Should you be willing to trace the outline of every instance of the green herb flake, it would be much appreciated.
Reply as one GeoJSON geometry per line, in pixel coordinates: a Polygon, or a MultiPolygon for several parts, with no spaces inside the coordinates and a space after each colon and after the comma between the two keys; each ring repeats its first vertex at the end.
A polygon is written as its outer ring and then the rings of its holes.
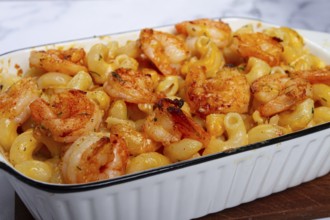
{"type": "Polygon", "coordinates": [[[244,71],[245,70],[245,66],[239,66],[236,68],[240,71],[244,71]]]}

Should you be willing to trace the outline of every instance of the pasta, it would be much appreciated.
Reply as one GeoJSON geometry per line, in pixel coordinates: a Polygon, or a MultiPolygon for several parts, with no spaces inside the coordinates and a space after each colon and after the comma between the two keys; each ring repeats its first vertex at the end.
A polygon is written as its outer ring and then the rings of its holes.
{"type": "Polygon", "coordinates": [[[128,174],[137,172],[150,169],[159,167],[167,165],[171,163],[167,157],[163,155],[156,152],[152,152],[148,153],[143,153],[131,159],[127,167],[127,172],[128,174]]]}
{"type": "Polygon", "coordinates": [[[322,106],[325,106],[330,107],[330,86],[329,86],[325,84],[314,84],[312,87],[313,95],[313,99],[320,102],[322,106]]]}
{"type": "Polygon", "coordinates": [[[168,157],[172,162],[175,162],[189,159],[190,158],[197,153],[198,153],[198,151],[202,149],[202,143],[198,141],[191,139],[183,139],[179,141],[171,144],[170,145],[165,147],[164,151],[164,155],[168,157]]]}
{"type": "Polygon", "coordinates": [[[269,74],[271,69],[270,70],[270,66],[265,62],[264,61],[254,57],[250,57],[252,58],[249,58],[246,68],[247,68],[247,72],[246,77],[248,81],[249,84],[251,85],[254,81],[262,76],[269,74]]]}
{"type": "Polygon", "coordinates": [[[200,67],[205,67],[206,77],[214,77],[219,69],[223,67],[224,63],[224,59],[223,55],[215,43],[208,38],[204,36],[201,36],[197,38],[195,45],[195,49],[199,55],[200,59],[196,59],[194,56],[189,63],[188,61],[183,68],[183,73],[187,73],[189,72],[191,68],[200,67]]]}
{"type": "Polygon", "coordinates": [[[330,121],[330,66],[309,51],[299,33],[287,27],[271,28],[256,32],[251,24],[233,31],[225,22],[207,19],[198,19],[193,21],[178,23],[172,33],[150,29],[142,29],[137,39],[125,42],[111,40],[106,43],[102,40],[82,48],[74,47],[32,51],[29,58],[30,67],[20,76],[7,77],[1,74],[0,107],[0,142],[1,150],[16,169],[32,179],[59,184],[85,183],[113,178],[215,153],[235,150],[246,145],[264,141],[330,121]]]}
{"type": "Polygon", "coordinates": [[[164,93],[167,96],[173,96],[178,93],[179,87],[179,81],[178,76],[165,76],[165,78],[159,82],[159,83],[156,89],[156,92],[160,93],[164,93]]]}
{"type": "Polygon", "coordinates": [[[83,71],[80,71],[68,82],[67,86],[68,88],[77,89],[84,91],[88,90],[93,84],[92,77],[87,73],[83,71]]]}
{"type": "Polygon", "coordinates": [[[228,113],[224,118],[224,126],[228,137],[226,141],[215,139],[212,140],[203,153],[204,155],[213,154],[211,153],[221,152],[230,149],[236,148],[248,144],[248,138],[244,122],[241,116],[237,113],[228,113]]]}
{"type": "Polygon", "coordinates": [[[293,131],[300,130],[305,127],[306,127],[308,123],[312,120],[314,112],[314,101],[311,99],[306,99],[306,100],[297,105],[295,109],[293,111],[289,112],[284,112],[279,114],[279,125],[289,125],[293,131]]]}
{"type": "Polygon", "coordinates": [[[24,161],[33,160],[33,152],[38,148],[40,148],[40,143],[33,137],[33,133],[32,129],[29,130],[19,135],[15,140],[12,145],[10,149],[10,162],[14,165],[24,162],[24,161]]]}
{"type": "Polygon", "coordinates": [[[53,72],[49,72],[44,74],[39,77],[37,83],[38,83],[38,87],[42,89],[49,88],[62,88],[66,86],[72,79],[72,77],[66,74],[62,73],[53,72]]]}
{"type": "Polygon", "coordinates": [[[2,134],[0,137],[0,144],[5,150],[9,151],[13,143],[17,136],[17,131],[18,125],[14,121],[7,118],[0,118],[0,128],[2,132],[2,134]]]}
{"type": "Polygon", "coordinates": [[[108,74],[113,70],[115,69],[115,68],[113,63],[109,63],[105,60],[108,58],[109,49],[103,44],[95,44],[89,51],[87,54],[87,64],[92,77],[95,82],[101,84],[105,82],[108,74]]]}
{"type": "Polygon", "coordinates": [[[25,161],[16,165],[15,167],[18,171],[31,178],[40,181],[47,182],[51,179],[53,174],[52,171],[51,167],[46,163],[41,161],[33,160],[28,160],[26,161],[25,161]]]}

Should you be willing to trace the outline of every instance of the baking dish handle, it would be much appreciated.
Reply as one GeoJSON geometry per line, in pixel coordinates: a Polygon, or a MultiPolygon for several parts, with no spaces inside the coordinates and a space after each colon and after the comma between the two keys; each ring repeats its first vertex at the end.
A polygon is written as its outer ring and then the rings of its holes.
{"type": "Polygon", "coordinates": [[[6,175],[8,175],[4,169],[5,167],[9,168],[7,163],[3,160],[5,160],[1,154],[0,155],[0,208],[0,219],[13,220],[14,220],[15,214],[15,191],[9,182],[6,175]]]}

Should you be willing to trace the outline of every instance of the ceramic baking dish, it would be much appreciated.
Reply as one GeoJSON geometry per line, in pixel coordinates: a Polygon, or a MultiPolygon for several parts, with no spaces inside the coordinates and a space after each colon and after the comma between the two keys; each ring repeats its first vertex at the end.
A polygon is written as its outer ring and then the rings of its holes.
{"type": "MultiPolygon", "coordinates": [[[[104,181],[79,185],[57,185],[38,182],[30,179],[15,171],[11,165],[0,155],[0,170],[36,219],[77,219],[81,220],[88,219],[160,219],[168,220],[175,219],[189,219],[199,217],[260,198],[286,189],[327,174],[330,170],[330,122],[321,125],[266,141],[246,146],[230,152],[220,153],[178,163],[155,169],[104,181]]],[[[17,73],[17,63],[24,72],[28,67],[28,57],[31,49],[42,49],[62,45],[71,45],[82,46],[88,49],[92,44],[102,41],[105,37],[92,38],[21,50],[8,53],[1,56],[0,68],[12,73],[17,73]]],[[[305,41],[310,50],[329,64],[330,60],[330,35],[323,33],[300,30],[300,34],[305,37],[305,41]]],[[[233,30],[251,22],[256,28],[270,27],[271,25],[253,20],[236,18],[222,19],[229,23],[233,30]]],[[[111,35],[112,39],[120,41],[137,38],[139,31],[128,33],[111,35]]],[[[168,31],[173,31],[173,26],[159,28],[168,31]]]]}

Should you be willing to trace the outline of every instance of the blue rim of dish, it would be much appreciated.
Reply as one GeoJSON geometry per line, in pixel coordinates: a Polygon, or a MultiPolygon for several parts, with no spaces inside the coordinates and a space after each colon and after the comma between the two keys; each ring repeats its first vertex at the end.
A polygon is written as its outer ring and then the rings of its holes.
{"type": "MultiPolygon", "coordinates": [[[[328,129],[330,128],[330,122],[328,122],[323,124],[285,135],[264,141],[244,146],[224,152],[213,154],[190,160],[180,162],[157,168],[123,176],[117,178],[83,184],[53,184],[42,182],[38,182],[23,175],[8,165],[0,161],[0,169],[2,169],[24,183],[32,187],[45,191],[53,193],[71,193],[94,190],[137,180],[180,169],[192,166],[241,153],[266,147],[279,143],[287,141],[307,135],[328,129]]],[[[21,51],[30,50],[40,47],[54,45],[54,46],[73,42],[88,40],[105,36],[117,35],[137,32],[142,29],[138,29],[136,30],[126,31],[89,37],[86,37],[73,40],[67,40],[54,43],[48,43],[41,45],[33,46],[14,50],[0,54],[0,57],[9,54],[21,51]]],[[[263,21],[255,18],[243,17],[219,17],[217,18],[210,18],[219,20],[228,19],[243,19],[249,21],[267,23],[267,21],[263,21]]],[[[169,27],[172,25],[163,25],[152,28],[158,29],[157,28],[169,27]]]]}
{"type": "Polygon", "coordinates": [[[241,147],[228,151],[205,156],[198,158],[180,162],[161,167],[132,174],[122,176],[117,178],[95,182],[88,183],[84,184],[52,184],[40,182],[31,179],[21,174],[13,168],[2,162],[0,162],[0,168],[6,171],[13,176],[24,183],[37,189],[53,193],[70,193],[94,190],[107,187],[110,187],[114,185],[123,184],[128,182],[137,180],[180,169],[208,162],[240,153],[258,149],[265,147],[270,147],[275,144],[280,143],[304,136],[312,134],[321,131],[326,130],[330,128],[330,122],[328,122],[323,124],[285,135],[275,138],[241,147]]]}

